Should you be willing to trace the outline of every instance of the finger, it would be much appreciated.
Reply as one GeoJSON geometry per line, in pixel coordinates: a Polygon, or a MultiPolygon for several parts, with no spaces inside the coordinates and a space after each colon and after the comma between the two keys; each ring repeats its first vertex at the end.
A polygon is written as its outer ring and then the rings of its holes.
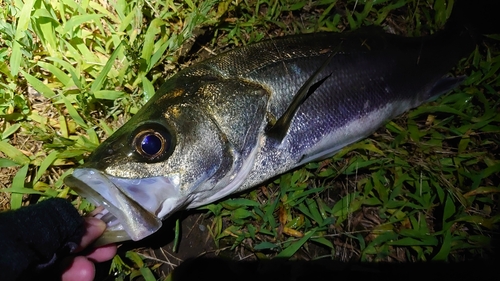
{"type": "Polygon", "coordinates": [[[96,218],[90,217],[86,217],[85,220],[86,233],[83,236],[78,249],[76,251],[80,251],[87,247],[93,242],[100,236],[102,235],[106,228],[106,224],[103,221],[96,218]]]}
{"type": "Polygon", "coordinates": [[[88,254],[85,256],[90,260],[96,262],[103,262],[109,260],[114,257],[117,251],[117,247],[113,244],[110,244],[94,249],[88,254]]]}
{"type": "Polygon", "coordinates": [[[92,281],[95,275],[95,271],[94,264],[86,258],[82,256],[76,256],[72,261],[67,269],[63,273],[61,279],[63,281],[92,281]]]}

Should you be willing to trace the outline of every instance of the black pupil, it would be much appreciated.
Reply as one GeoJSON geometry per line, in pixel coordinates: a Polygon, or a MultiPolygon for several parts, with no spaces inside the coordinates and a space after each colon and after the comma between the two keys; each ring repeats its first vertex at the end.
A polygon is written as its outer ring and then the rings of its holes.
{"type": "Polygon", "coordinates": [[[150,155],[154,155],[158,153],[162,148],[162,143],[161,138],[154,134],[149,134],[145,136],[144,136],[141,142],[141,147],[144,152],[150,155]]]}

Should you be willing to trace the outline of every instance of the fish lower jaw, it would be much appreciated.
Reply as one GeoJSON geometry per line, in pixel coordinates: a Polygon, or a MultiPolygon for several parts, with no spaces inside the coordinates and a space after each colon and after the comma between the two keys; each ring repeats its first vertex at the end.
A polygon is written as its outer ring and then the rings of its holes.
{"type": "Polygon", "coordinates": [[[158,230],[162,224],[161,220],[130,198],[122,191],[120,186],[115,184],[112,180],[113,178],[96,169],[88,168],[78,168],[70,175],[65,178],[65,183],[83,197],[96,206],[100,206],[94,213],[105,221],[107,227],[103,235],[98,239],[97,244],[102,245],[130,240],[138,241],[150,235],[158,230]]]}

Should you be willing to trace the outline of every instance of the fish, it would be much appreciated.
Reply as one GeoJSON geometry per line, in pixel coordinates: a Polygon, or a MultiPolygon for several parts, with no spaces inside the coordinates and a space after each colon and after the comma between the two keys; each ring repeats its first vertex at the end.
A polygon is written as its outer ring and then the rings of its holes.
{"type": "Polygon", "coordinates": [[[101,209],[99,217],[107,223],[107,229],[97,243],[102,245],[130,240],[140,240],[156,232],[164,220],[177,211],[196,208],[249,189],[302,165],[330,157],[344,147],[367,137],[390,120],[457,87],[466,78],[449,76],[449,72],[460,60],[469,56],[476,46],[476,37],[467,28],[446,28],[432,35],[420,37],[406,37],[387,33],[380,27],[370,26],[338,34],[326,32],[286,36],[259,42],[228,51],[183,69],[166,81],[149,101],[126,123],[100,145],[83,164],[64,179],[66,184],[101,209]]]}

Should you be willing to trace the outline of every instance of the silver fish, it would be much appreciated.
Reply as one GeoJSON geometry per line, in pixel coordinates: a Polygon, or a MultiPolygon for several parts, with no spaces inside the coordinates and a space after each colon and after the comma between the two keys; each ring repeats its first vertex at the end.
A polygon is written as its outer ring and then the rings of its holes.
{"type": "Polygon", "coordinates": [[[139,240],[157,231],[165,218],[177,210],[195,208],[250,188],[303,164],[332,156],[343,147],[368,136],[387,121],[458,86],[464,77],[446,77],[447,73],[460,59],[469,55],[476,44],[468,32],[444,31],[428,37],[408,38],[385,33],[381,28],[369,27],[346,33],[321,33],[290,36],[261,42],[232,50],[184,69],[168,80],[136,115],[98,147],[82,167],[78,168],[65,180],[66,184],[98,206],[104,206],[103,218],[108,224],[107,232],[98,243],[102,244],[127,240],[139,240]]]}

